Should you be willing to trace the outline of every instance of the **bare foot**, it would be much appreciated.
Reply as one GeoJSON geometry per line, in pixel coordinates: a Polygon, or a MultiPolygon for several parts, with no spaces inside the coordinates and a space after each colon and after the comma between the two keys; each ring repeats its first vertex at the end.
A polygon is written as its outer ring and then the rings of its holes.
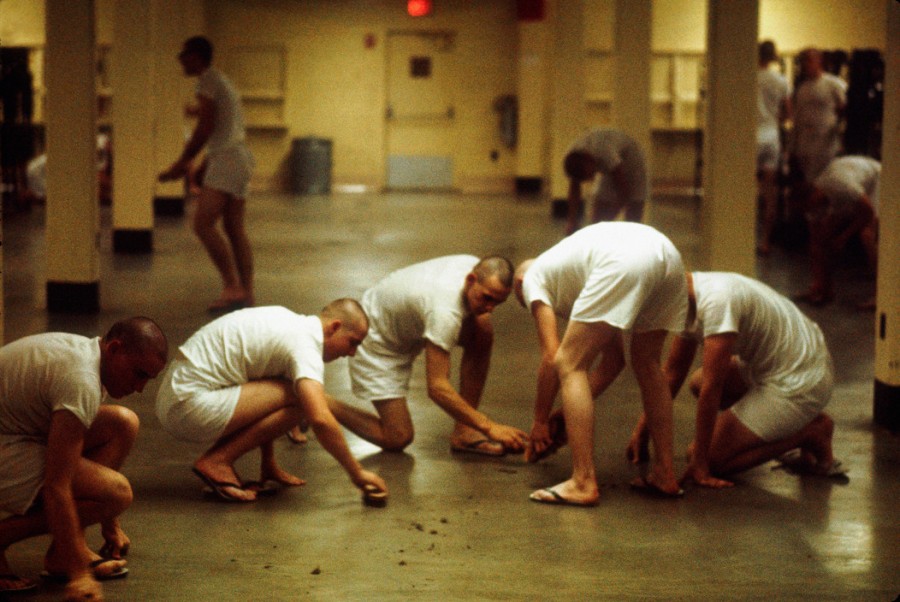
{"type": "Polygon", "coordinates": [[[596,484],[582,488],[577,486],[574,480],[570,479],[554,486],[534,491],[529,497],[532,501],[549,504],[584,506],[592,506],[597,504],[599,500],[599,491],[596,484]]]}
{"type": "Polygon", "coordinates": [[[302,486],[306,484],[306,481],[287,472],[276,465],[262,467],[260,473],[260,481],[264,483],[267,481],[274,481],[285,486],[302,486]]]}
{"type": "Polygon", "coordinates": [[[203,456],[194,463],[194,472],[221,497],[234,501],[250,502],[256,500],[256,494],[241,487],[241,480],[231,465],[217,463],[203,456]]]}
{"type": "Polygon", "coordinates": [[[308,439],[307,435],[303,432],[299,426],[296,426],[288,431],[286,435],[291,442],[295,444],[301,445],[307,443],[308,439]]]}
{"type": "Polygon", "coordinates": [[[816,474],[827,474],[834,462],[832,443],[834,423],[830,416],[823,413],[818,416],[806,427],[807,437],[801,447],[804,456],[811,456],[812,464],[809,469],[816,474]]]}
{"type": "Polygon", "coordinates": [[[457,423],[450,438],[450,443],[451,449],[459,451],[470,451],[474,453],[491,456],[501,456],[505,454],[506,450],[501,442],[492,440],[488,438],[481,432],[464,425],[457,423]]]}
{"type": "Polygon", "coordinates": [[[654,467],[647,475],[638,479],[643,484],[652,489],[658,490],[662,494],[673,496],[678,496],[683,495],[683,491],[674,475],[660,476],[658,467],[654,467]]]}
{"type": "MultiPolygon", "coordinates": [[[[127,560],[123,559],[103,559],[99,554],[95,553],[86,547],[83,552],[83,556],[87,559],[89,564],[93,565],[92,571],[95,578],[101,580],[113,574],[122,570],[127,564],[127,560]]],[[[44,561],[44,567],[47,572],[52,575],[60,575],[65,574],[67,565],[62,558],[58,557],[55,546],[52,544],[46,555],[44,561]]]]}

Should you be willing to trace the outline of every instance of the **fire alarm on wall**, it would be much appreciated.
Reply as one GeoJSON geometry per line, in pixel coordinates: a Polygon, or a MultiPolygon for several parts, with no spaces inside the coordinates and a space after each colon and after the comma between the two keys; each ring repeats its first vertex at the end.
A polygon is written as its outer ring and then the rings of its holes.
{"type": "Polygon", "coordinates": [[[407,0],[407,11],[410,16],[415,17],[421,17],[430,15],[432,10],[432,4],[431,0],[407,0]]]}

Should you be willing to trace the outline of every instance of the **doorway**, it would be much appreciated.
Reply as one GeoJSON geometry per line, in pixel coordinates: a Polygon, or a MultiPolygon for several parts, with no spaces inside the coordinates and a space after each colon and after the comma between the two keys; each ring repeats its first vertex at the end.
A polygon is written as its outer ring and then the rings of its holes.
{"type": "Polygon", "coordinates": [[[455,34],[444,31],[398,31],[389,33],[387,39],[387,102],[386,115],[387,187],[394,190],[411,189],[447,190],[454,187],[453,155],[456,124],[453,89],[455,34]]]}

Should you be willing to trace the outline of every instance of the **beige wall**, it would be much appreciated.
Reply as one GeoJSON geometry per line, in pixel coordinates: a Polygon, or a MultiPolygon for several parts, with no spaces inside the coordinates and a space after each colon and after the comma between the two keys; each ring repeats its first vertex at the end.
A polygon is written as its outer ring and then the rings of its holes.
{"type": "Polygon", "coordinates": [[[291,140],[296,137],[315,136],[333,140],[333,180],[335,184],[363,184],[380,188],[386,179],[384,158],[386,82],[385,42],[388,30],[449,30],[456,33],[456,133],[458,144],[453,156],[458,187],[477,190],[511,186],[516,156],[500,144],[498,118],[492,106],[497,95],[515,93],[517,51],[515,5],[512,0],[475,3],[463,0],[447,0],[436,4],[432,17],[416,19],[406,16],[404,3],[387,0],[348,0],[328,2],[326,11],[321,3],[298,3],[292,0],[273,0],[263,3],[218,0],[207,4],[208,34],[225,53],[228,47],[251,46],[283,46],[286,52],[283,118],[287,131],[250,132],[251,146],[258,157],[259,177],[276,184],[285,182],[291,140]],[[367,35],[374,35],[375,45],[369,49],[364,44],[367,35]],[[496,162],[489,157],[494,149],[500,154],[496,162]]]}
{"type": "MultiPolygon", "coordinates": [[[[385,43],[387,31],[415,28],[449,30],[457,33],[456,122],[458,141],[454,157],[458,185],[467,191],[507,189],[517,172],[517,154],[501,144],[493,101],[498,95],[515,93],[530,50],[524,42],[520,53],[514,0],[444,0],[435,3],[434,15],[420,20],[406,16],[402,0],[329,0],[320,2],[288,0],[205,0],[206,30],[226,59],[230,49],[249,46],[284,49],[282,98],[250,101],[247,110],[283,124],[283,128],[254,129],[249,140],[258,160],[257,187],[285,185],[291,139],[311,135],[333,139],[333,182],[380,187],[385,180],[384,117],[386,88],[385,43]],[[374,35],[374,47],[366,48],[363,40],[374,35]],[[499,153],[496,162],[489,157],[493,150],[499,153]]],[[[885,4],[883,0],[760,0],[760,38],[772,38],[788,54],[810,43],[829,48],[885,47],[885,4]]],[[[653,52],[698,52],[705,49],[707,0],[653,0],[653,52]]],[[[39,0],[0,0],[0,34],[5,45],[44,45],[44,3],[39,0]]],[[[690,180],[693,169],[693,146],[689,139],[669,134],[654,137],[655,175],[664,179],[679,177],[690,180]]],[[[111,17],[116,0],[97,0],[97,43],[114,43],[111,17]]],[[[582,43],[588,48],[611,50],[611,25],[601,18],[586,30],[582,43]]],[[[541,139],[540,131],[548,126],[546,114],[539,111],[523,114],[522,131],[541,139]]],[[[584,19],[610,14],[610,0],[584,0],[584,19]]],[[[525,160],[526,175],[557,172],[552,166],[539,167],[525,160]]],[[[561,1],[553,6],[561,10],[582,4],[561,1]]]]}

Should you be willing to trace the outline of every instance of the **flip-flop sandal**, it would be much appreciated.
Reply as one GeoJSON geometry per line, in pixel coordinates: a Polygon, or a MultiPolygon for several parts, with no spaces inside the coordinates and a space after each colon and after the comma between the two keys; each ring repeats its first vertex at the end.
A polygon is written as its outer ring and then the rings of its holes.
{"type": "Polygon", "coordinates": [[[8,573],[4,574],[0,574],[0,582],[4,581],[8,583],[15,582],[20,582],[20,587],[0,587],[0,594],[22,592],[29,591],[37,588],[37,583],[29,579],[26,579],[12,573],[8,573]]]}
{"type": "Polygon", "coordinates": [[[495,457],[501,457],[506,454],[506,450],[500,442],[489,439],[480,439],[460,445],[451,445],[451,451],[455,453],[463,453],[495,457]],[[486,444],[491,446],[494,444],[500,445],[499,451],[492,447],[484,447],[486,444]]]}
{"type": "Polygon", "coordinates": [[[203,481],[206,486],[219,498],[225,501],[241,503],[248,503],[254,500],[247,500],[237,497],[225,490],[226,486],[237,489],[244,489],[241,485],[235,482],[217,481],[193,467],[192,472],[203,481]]]}
{"type": "Polygon", "coordinates": [[[539,503],[551,505],[562,505],[578,507],[592,507],[597,505],[597,501],[588,503],[574,501],[566,498],[551,488],[543,488],[532,492],[529,496],[529,500],[539,503]],[[550,497],[543,496],[542,493],[549,494],[550,497]]]}
{"type": "Polygon", "coordinates": [[[284,487],[279,483],[272,480],[258,481],[260,480],[252,480],[250,481],[244,482],[241,488],[247,490],[255,492],[258,497],[270,497],[275,495],[284,487]]]}
{"type": "MultiPolygon", "coordinates": [[[[109,581],[124,578],[128,575],[129,571],[128,567],[123,566],[109,573],[99,574],[94,570],[93,575],[97,581],[109,581]]],[[[50,572],[45,570],[40,573],[41,578],[48,581],[59,584],[66,584],[69,580],[69,576],[65,573],[50,572]]],[[[88,565],[91,569],[95,569],[101,565],[108,562],[114,561],[114,559],[101,558],[93,561],[88,565]]]]}

